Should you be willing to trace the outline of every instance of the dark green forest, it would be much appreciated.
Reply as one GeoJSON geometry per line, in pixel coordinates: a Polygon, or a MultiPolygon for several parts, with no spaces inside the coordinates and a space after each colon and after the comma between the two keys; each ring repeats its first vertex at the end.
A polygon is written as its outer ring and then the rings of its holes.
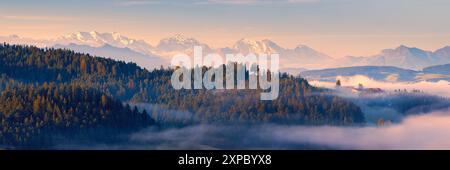
{"type": "Polygon", "coordinates": [[[137,130],[154,125],[163,125],[170,122],[170,110],[184,111],[190,114],[191,118],[189,123],[231,123],[238,122],[253,123],[264,122],[317,125],[352,125],[364,122],[364,116],[359,107],[347,100],[324,93],[319,89],[309,85],[305,79],[282,74],[280,78],[280,93],[278,99],[271,101],[259,101],[260,90],[176,90],[172,88],[170,81],[173,69],[163,67],[151,71],[141,68],[135,64],[92,56],[63,49],[48,48],[44,49],[30,46],[25,46],[2,44],[0,48],[0,119],[2,123],[0,129],[0,144],[25,146],[32,145],[51,145],[53,134],[58,134],[64,137],[75,138],[85,137],[94,139],[137,130]],[[163,109],[151,110],[143,110],[128,106],[139,103],[154,104],[163,109]],[[109,135],[93,135],[98,132],[109,135]]]}
{"type": "MultiPolygon", "coordinates": [[[[71,84],[61,84],[57,85],[53,83],[40,85],[28,85],[12,82],[10,80],[3,90],[0,96],[0,120],[1,124],[0,131],[0,135],[1,143],[10,145],[27,146],[42,146],[51,145],[52,140],[48,140],[60,135],[65,138],[71,139],[90,138],[105,141],[110,140],[112,136],[122,133],[132,132],[148,126],[154,124],[153,121],[147,113],[139,112],[137,108],[131,109],[129,105],[124,106],[120,101],[112,98],[94,89],[71,84]]],[[[2,83],[6,78],[2,77],[2,83]]]]}

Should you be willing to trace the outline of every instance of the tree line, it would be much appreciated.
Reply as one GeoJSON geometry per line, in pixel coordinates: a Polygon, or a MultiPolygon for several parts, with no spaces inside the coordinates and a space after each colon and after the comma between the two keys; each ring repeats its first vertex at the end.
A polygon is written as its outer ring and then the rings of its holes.
{"type": "Polygon", "coordinates": [[[40,121],[46,120],[50,122],[41,127],[53,129],[76,130],[82,125],[86,127],[107,126],[113,129],[125,126],[131,129],[143,127],[142,122],[150,122],[154,119],[156,123],[162,125],[169,122],[173,110],[183,111],[191,114],[192,123],[263,122],[271,122],[297,124],[330,125],[351,125],[365,122],[360,108],[351,102],[328,93],[322,93],[323,90],[312,86],[303,78],[282,74],[280,78],[280,93],[278,99],[271,101],[259,101],[260,90],[176,90],[171,87],[170,81],[173,69],[163,67],[153,70],[148,70],[141,68],[135,64],[98,57],[63,49],[43,48],[28,46],[2,44],[0,48],[0,75],[1,105],[0,114],[8,128],[1,129],[2,134],[7,134],[3,141],[23,141],[22,136],[27,136],[27,127],[41,125],[40,121]],[[122,103],[138,104],[143,103],[156,105],[163,109],[149,110],[135,109],[131,109],[122,103]],[[14,131],[22,135],[14,135],[12,128],[21,127],[14,131]],[[106,115],[106,119],[101,119],[106,115]],[[32,120],[32,125],[28,122],[32,120]]]}

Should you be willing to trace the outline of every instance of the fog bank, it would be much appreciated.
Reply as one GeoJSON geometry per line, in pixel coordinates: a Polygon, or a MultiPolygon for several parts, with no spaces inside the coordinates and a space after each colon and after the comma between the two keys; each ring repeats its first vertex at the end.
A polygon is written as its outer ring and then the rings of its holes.
{"type": "MultiPolygon", "coordinates": [[[[450,97],[450,82],[441,80],[437,82],[429,82],[425,81],[417,82],[388,82],[378,81],[371,79],[366,76],[360,75],[353,76],[347,77],[339,76],[335,79],[341,80],[341,86],[350,86],[357,87],[360,83],[364,85],[364,87],[371,88],[380,88],[387,91],[392,91],[400,89],[403,90],[405,89],[409,91],[416,90],[420,90],[430,94],[437,95],[445,97],[450,97]]],[[[336,87],[334,82],[327,82],[311,80],[309,84],[319,87],[332,88],[336,87]]]]}
{"type": "Polygon", "coordinates": [[[200,125],[181,128],[168,129],[160,131],[150,129],[131,135],[130,141],[144,149],[450,149],[450,111],[436,112],[424,115],[406,117],[401,123],[380,127],[375,126],[355,127],[342,127],[322,126],[318,127],[308,126],[293,126],[269,124],[253,126],[224,126],[200,125]]]}

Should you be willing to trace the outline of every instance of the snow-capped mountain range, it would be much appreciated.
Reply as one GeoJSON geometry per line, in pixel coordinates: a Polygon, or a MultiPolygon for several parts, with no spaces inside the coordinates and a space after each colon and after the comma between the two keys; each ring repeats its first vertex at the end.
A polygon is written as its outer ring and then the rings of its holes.
{"type": "Polygon", "coordinates": [[[210,46],[195,39],[178,34],[161,40],[157,45],[153,46],[143,40],[135,39],[122,35],[116,32],[106,33],[101,33],[94,31],[89,32],[78,32],[69,34],[53,39],[46,40],[26,38],[22,38],[16,35],[8,36],[0,36],[0,42],[5,42],[13,44],[27,44],[42,47],[68,48],[78,52],[89,53],[93,55],[101,56],[129,62],[135,62],[139,65],[148,69],[152,69],[161,65],[168,65],[172,56],[179,53],[184,53],[192,56],[194,46],[203,46],[203,55],[213,52],[221,54],[232,53],[241,53],[246,54],[250,52],[257,54],[267,54],[276,53],[280,54],[280,66],[282,70],[288,70],[293,73],[303,70],[331,68],[335,67],[358,66],[393,66],[406,69],[420,70],[429,66],[450,63],[450,45],[433,52],[419,49],[402,45],[394,49],[388,49],[382,50],[379,54],[366,57],[361,57],[349,56],[337,59],[323,53],[317,51],[305,45],[299,45],[292,49],[282,47],[269,39],[265,39],[260,41],[244,38],[236,42],[233,46],[214,49],[210,46]]]}
{"type": "Polygon", "coordinates": [[[345,58],[341,64],[343,66],[365,66],[369,65],[376,66],[393,66],[406,69],[419,70],[423,69],[423,68],[435,65],[444,64],[450,63],[450,46],[444,47],[433,52],[431,51],[427,51],[417,48],[402,45],[394,49],[388,49],[382,50],[379,54],[367,57],[359,57],[349,56],[345,58]]]}
{"type": "Polygon", "coordinates": [[[98,47],[108,45],[115,47],[122,48],[128,48],[134,51],[139,52],[145,54],[151,52],[152,46],[147,43],[143,40],[138,40],[129,38],[120,34],[116,32],[106,33],[99,33],[95,31],[89,32],[81,32],[73,33],[59,37],[55,41],[54,39],[54,44],[65,45],[73,44],[82,45],[87,45],[93,47],[98,47]]]}

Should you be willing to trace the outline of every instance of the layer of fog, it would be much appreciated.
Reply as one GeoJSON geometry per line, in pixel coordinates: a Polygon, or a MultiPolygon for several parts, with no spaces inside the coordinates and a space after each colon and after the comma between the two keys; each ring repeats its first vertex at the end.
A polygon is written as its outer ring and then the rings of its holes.
{"type": "Polygon", "coordinates": [[[400,123],[380,127],[376,126],[354,127],[340,127],[322,126],[318,127],[310,126],[290,126],[269,124],[253,126],[230,126],[200,125],[181,128],[175,128],[163,130],[148,129],[144,131],[131,135],[130,142],[136,147],[143,149],[450,149],[450,111],[436,112],[430,114],[415,116],[411,116],[405,119],[400,123]]]}
{"type": "MultiPolygon", "coordinates": [[[[387,82],[374,80],[363,75],[357,75],[355,76],[339,76],[335,79],[341,81],[341,86],[348,86],[357,88],[361,83],[366,88],[380,88],[388,93],[375,95],[371,97],[362,97],[355,93],[344,90],[338,90],[333,94],[343,97],[349,98],[362,109],[365,114],[365,117],[368,124],[374,124],[380,119],[396,122],[400,121],[404,118],[402,113],[397,112],[388,102],[385,106],[371,106],[367,105],[367,101],[380,100],[394,102],[393,100],[403,100],[400,98],[394,99],[392,95],[403,94],[401,93],[394,93],[395,90],[398,90],[411,92],[415,90],[422,91],[417,95],[434,95],[446,98],[450,98],[450,84],[448,81],[428,82],[424,81],[420,82],[387,82]]],[[[310,84],[314,86],[319,87],[334,89],[337,83],[331,82],[310,80],[310,84]]],[[[429,105],[430,108],[436,107],[434,110],[442,109],[439,103],[435,103],[436,106],[429,105]]]]}
{"type": "Polygon", "coordinates": [[[274,130],[274,137],[280,137],[287,141],[296,142],[308,142],[337,148],[356,149],[450,149],[450,125],[450,116],[448,110],[446,113],[440,112],[425,115],[413,116],[404,119],[402,123],[383,127],[368,127],[352,128],[330,127],[322,127],[318,128],[310,127],[305,128],[293,127],[280,128],[274,130]]]}
{"type": "MultiPolygon", "coordinates": [[[[223,125],[199,125],[182,128],[171,128],[163,130],[150,129],[131,135],[130,140],[134,147],[149,149],[450,149],[450,111],[437,111],[427,114],[404,117],[393,109],[388,107],[371,107],[361,106],[368,120],[372,122],[365,126],[357,127],[311,126],[282,125],[268,124],[248,126],[242,125],[227,126],[223,125]],[[383,126],[376,126],[372,123],[381,117],[387,120],[394,120],[394,124],[383,126]]],[[[361,83],[367,88],[380,88],[389,92],[399,89],[408,91],[421,90],[428,94],[450,97],[450,84],[446,81],[432,82],[398,83],[376,81],[363,76],[355,76],[351,77],[339,77],[343,86],[352,86],[356,87],[361,83]]],[[[330,88],[335,88],[335,83],[311,81],[312,85],[330,88]]]]}
{"type": "MultiPolygon", "coordinates": [[[[351,86],[356,87],[360,84],[367,88],[380,88],[387,91],[392,91],[400,89],[403,90],[405,89],[409,91],[416,90],[420,90],[430,94],[437,95],[445,97],[450,97],[450,82],[441,80],[437,82],[429,82],[425,81],[417,82],[386,82],[378,81],[371,79],[366,76],[361,75],[352,76],[348,77],[338,76],[336,79],[341,81],[341,86],[351,86]]],[[[333,88],[337,85],[333,82],[329,82],[309,80],[310,84],[318,87],[333,88]]]]}
{"type": "MultiPolygon", "coordinates": [[[[282,125],[272,124],[250,125],[193,125],[179,128],[151,128],[126,136],[126,142],[112,145],[95,144],[87,146],[61,145],[57,148],[96,149],[450,149],[450,111],[436,111],[426,114],[403,117],[390,107],[362,107],[363,111],[366,112],[366,119],[376,120],[380,117],[390,120],[396,120],[393,124],[382,126],[375,126],[374,123],[369,123],[365,126],[351,127],[320,126],[282,125]]],[[[352,77],[339,77],[343,86],[352,86],[357,87],[361,82],[365,87],[380,88],[389,91],[393,91],[397,89],[416,90],[421,90],[427,93],[446,97],[450,97],[450,85],[447,81],[433,82],[399,83],[383,82],[372,80],[364,76],[354,76],[352,77]]],[[[163,108],[154,105],[138,104],[139,108],[145,108],[155,119],[165,115],[164,119],[168,119],[167,115],[177,122],[185,122],[182,120],[195,120],[189,113],[174,111],[163,114],[155,114],[163,108]]],[[[310,81],[312,85],[323,87],[334,88],[335,83],[310,81]]]]}

